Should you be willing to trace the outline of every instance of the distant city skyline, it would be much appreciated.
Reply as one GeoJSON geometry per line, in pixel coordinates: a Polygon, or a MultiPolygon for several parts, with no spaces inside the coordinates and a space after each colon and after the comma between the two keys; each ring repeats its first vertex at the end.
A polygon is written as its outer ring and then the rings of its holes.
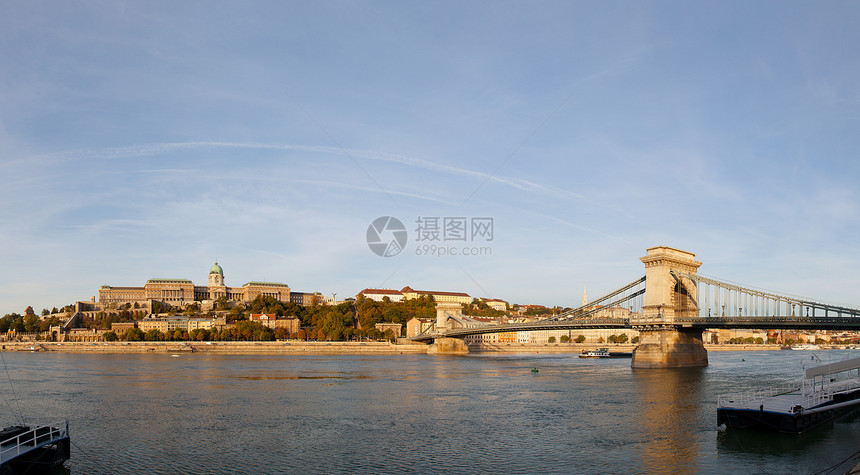
{"type": "Polygon", "coordinates": [[[853,3],[755,2],[668,4],[655,2],[435,2],[431,4],[363,2],[108,4],[85,1],[72,4],[0,3],[0,246],[0,315],[65,305],[94,296],[101,285],[137,285],[155,276],[201,280],[216,258],[233,284],[257,280],[284,282],[297,289],[346,296],[364,289],[407,286],[460,292],[517,303],[576,307],[586,286],[595,296],[645,274],[640,258],[650,246],[666,245],[696,253],[702,275],[860,308],[858,267],[860,118],[859,4],[853,3]],[[492,237],[452,232],[450,241],[419,240],[427,218],[492,218],[492,237]],[[409,235],[403,250],[375,254],[367,244],[367,227],[384,215],[400,219],[409,235]],[[424,245],[487,248],[476,255],[424,254],[424,245]]]}

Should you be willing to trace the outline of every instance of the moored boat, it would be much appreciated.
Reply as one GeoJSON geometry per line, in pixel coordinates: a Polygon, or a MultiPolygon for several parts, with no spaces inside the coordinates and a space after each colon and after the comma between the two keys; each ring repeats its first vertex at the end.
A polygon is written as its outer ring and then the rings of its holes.
{"type": "Polygon", "coordinates": [[[810,344],[797,344],[790,347],[793,350],[820,350],[820,348],[818,345],[810,344]]]}
{"type": "Polygon", "coordinates": [[[610,353],[608,348],[597,348],[599,349],[584,352],[579,355],[580,358],[610,358],[610,353]]]}
{"type": "Polygon", "coordinates": [[[802,433],[820,424],[860,408],[860,357],[823,365],[806,369],[799,384],[773,388],[744,395],[724,396],[719,397],[717,411],[718,425],[730,428],[770,430],[789,433],[802,433]]]}
{"type": "Polygon", "coordinates": [[[632,353],[628,352],[611,352],[606,348],[597,348],[599,349],[588,351],[584,351],[578,356],[581,358],[628,358],[632,357],[632,353]]]}
{"type": "Polygon", "coordinates": [[[70,443],[68,425],[68,421],[53,423],[46,423],[21,419],[19,423],[0,430],[0,474],[41,473],[61,465],[70,458],[70,443]]]}

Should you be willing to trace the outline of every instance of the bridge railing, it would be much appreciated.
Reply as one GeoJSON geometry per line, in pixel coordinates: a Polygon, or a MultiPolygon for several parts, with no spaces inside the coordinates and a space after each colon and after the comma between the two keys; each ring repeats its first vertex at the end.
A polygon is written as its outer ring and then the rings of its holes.
{"type": "Polygon", "coordinates": [[[30,451],[48,444],[50,444],[69,437],[68,419],[60,423],[48,424],[38,423],[33,425],[28,421],[24,421],[27,430],[19,434],[0,442],[0,464],[4,463],[30,451]]]}
{"type": "Polygon", "coordinates": [[[701,325],[711,323],[718,324],[727,323],[742,323],[744,322],[765,324],[770,323],[776,324],[783,323],[791,323],[830,324],[856,324],[860,323],[860,318],[848,317],[781,317],[771,316],[769,317],[683,317],[674,319],[675,323],[685,324],[685,323],[701,325]]]}

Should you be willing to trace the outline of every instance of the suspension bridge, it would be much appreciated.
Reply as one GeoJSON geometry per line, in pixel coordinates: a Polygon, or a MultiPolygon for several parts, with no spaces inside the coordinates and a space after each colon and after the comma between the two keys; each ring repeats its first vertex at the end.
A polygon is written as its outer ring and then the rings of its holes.
{"type": "Polygon", "coordinates": [[[425,332],[410,339],[433,344],[431,351],[438,353],[468,353],[463,337],[489,333],[546,330],[618,328],[638,330],[640,337],[639,344],[634,350],[632,364],[633,368],[653,368],[706,366],[708,361],[701,334],[706,329],[860,330],[860,309],[845,307],[808,299],[778,294],[699,275],[696,270],[703,264],[695,260],[695,254],[666,246],[647,248],[647,255],[640,258],[645,267],[645,275],[581,306],[539,321],[525,323],[489,325],[473,320],[459,312],[459,305],[437,304],[437,320],[425,332]],[[612,315],[611,309],[625,309],[623,317],[612,315]]]}

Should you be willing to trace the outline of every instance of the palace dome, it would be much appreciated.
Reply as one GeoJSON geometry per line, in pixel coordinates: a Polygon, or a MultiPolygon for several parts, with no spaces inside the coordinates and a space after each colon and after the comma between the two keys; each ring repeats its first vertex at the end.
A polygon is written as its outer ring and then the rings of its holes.
{"type": "Polygon", "coordinates": [[[223,275],[223,271],[220,265],[216,261],[214,265],[212,266],[210,270],[210,274],[218,274],[223,275]]]}

